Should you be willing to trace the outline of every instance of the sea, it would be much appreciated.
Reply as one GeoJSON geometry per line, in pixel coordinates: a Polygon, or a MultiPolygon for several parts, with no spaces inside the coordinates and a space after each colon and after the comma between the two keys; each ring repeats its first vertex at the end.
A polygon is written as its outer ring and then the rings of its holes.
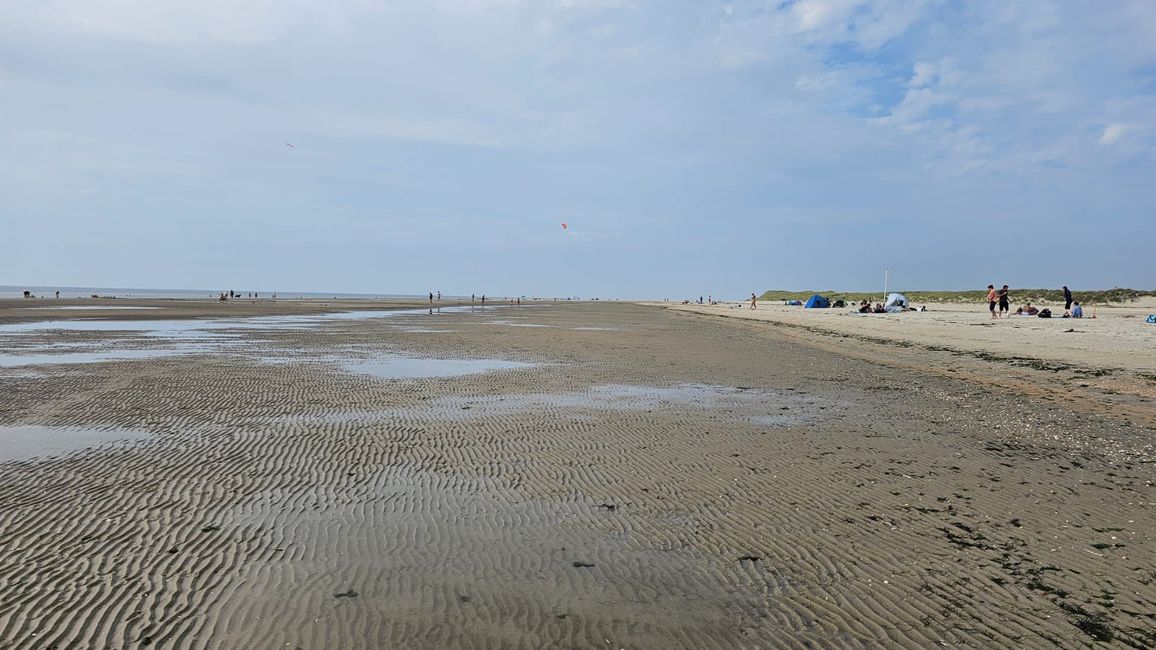
{"type": "MultiPolygon", "coordinates": [[[[103,298],[168,299],[216,299],[223,290],[203,289],[160,289],[108,287],[38,286],[12,286],[0,285],[0,299],[22,297],[25,290],[29,291],[35,296],[45,298],[55,297],[55,292],[59,290],[61,298],[90,298],[93,294],[103,298]]],[[[286,291],[280,290],[273,291],[259,290],[255,292],[262,298],[272,297],[275,293],[278,298],[291,299],[344,299],[353,300],[394,299],[405,300],[423,298],[422,294],[394,294],[384,293],[376,294],[329,292],[286,291]]],[[[253,291],[247,289],[233,289],[245,297],[253,291]]],[[[226,294],[230,288],[223,289],[226,294]]],[[[447,299],[453,296],[442,296],[447,299]]]]}

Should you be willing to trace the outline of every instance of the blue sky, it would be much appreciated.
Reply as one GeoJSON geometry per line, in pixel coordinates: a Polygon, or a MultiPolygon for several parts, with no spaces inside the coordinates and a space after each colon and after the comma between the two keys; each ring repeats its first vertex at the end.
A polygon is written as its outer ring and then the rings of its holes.
{"type": "Polygon", "coordinates": [[[1156,2],[978,2],[813,0],[714,3],[677,0],[165,0],[5,0],[0,13],[0,284],[323,290],[361,292],[638,297],[740,296],[770,288],[877,289],[888,266],[898,287],[953,290],[987,285],[1156,288],[1156,2]]]}

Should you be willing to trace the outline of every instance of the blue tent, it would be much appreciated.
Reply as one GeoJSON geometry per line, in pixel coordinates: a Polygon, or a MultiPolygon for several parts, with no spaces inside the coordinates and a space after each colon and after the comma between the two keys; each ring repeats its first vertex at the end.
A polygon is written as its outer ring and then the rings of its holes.
{"type": "Polygon", "coordinates": [[[816,294],[810,297],[804,306],[804,308],[829,308],[830,304],[829,300],[821,295],[816,294]]]}

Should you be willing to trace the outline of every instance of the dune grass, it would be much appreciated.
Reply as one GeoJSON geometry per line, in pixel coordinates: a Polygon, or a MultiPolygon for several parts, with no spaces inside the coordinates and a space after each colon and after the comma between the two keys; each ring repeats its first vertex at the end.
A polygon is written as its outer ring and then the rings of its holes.
{"type": "MultiPolygon", "coordinates": [[[[758,298],[763,301],[774,301],[799,300],[804,302],[812,295],[819,294],[833,301],[841,299],[848,303],[866,300],[873,302],[881,302],[884,297],[882,292],[805,291],[768,290],[758,298]]],[[[983,289],[966,291],[944,291],[900,290],[913,303],[966,303],[985,302],[987,291],[983,289]]],[[[1075,301],[1089,304],[1128,303],[1145,296],[1156,296],[1156,290],[1140,290],[1125,288],[1115,288],[1106,290],[1072,291],[1075,301]]],[[[1021,289],[1011,288],[1010,293],[1011,300],[1016,303],[1035,302],[1063,303],[1063,295],[1061,289],[1021,289]]]]}

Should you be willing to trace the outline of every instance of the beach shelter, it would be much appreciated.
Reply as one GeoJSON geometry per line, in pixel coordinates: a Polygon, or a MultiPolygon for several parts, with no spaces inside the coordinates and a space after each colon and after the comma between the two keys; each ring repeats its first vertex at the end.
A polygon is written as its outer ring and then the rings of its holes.
{"type": "Polygon", "coordinates": [[[809,298],[803,308],[829,308],[830,304],[829,300],[821,295],[815,294],[809,298]]]}
{"type": "Polygon", "coordinates": [[[911,305],[905,295],[898,293],[890,293],[887,297],[886,301],[884,305],[884,309],[889,312],[895,312],[904,311],[911,305]]]}

